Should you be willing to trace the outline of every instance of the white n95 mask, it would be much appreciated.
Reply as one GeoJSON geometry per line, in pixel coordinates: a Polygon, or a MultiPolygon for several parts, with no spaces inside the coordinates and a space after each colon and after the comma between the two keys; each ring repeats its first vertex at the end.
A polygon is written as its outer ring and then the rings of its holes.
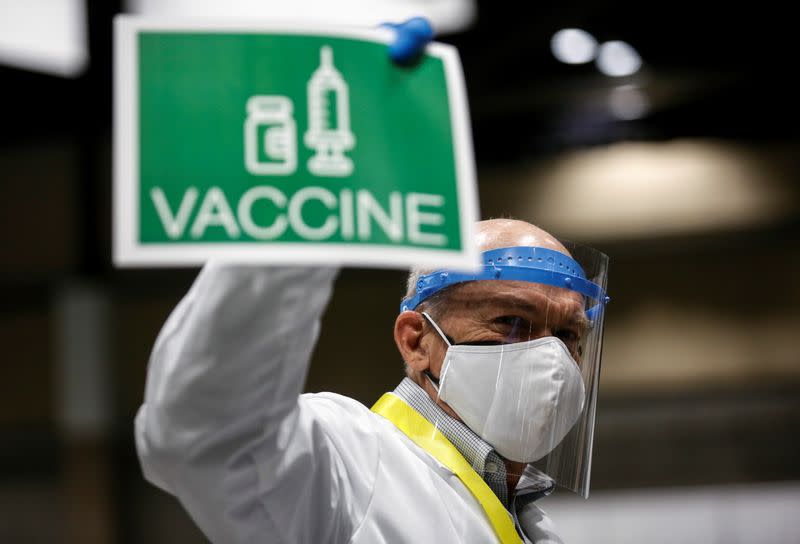
{"type": "Polygon", "coordinates": [[[551,336],[518,343],[494,345],[453,345],[429,315],[422,312],[448,346],[437,387],[439,398],[448,404],[471,430],[496,449],[501,456],[513,461],[529,463],[539,460],[554,449],[576,423],[584,407],[585,390],[579,367],[562,341],[551,336]]]}

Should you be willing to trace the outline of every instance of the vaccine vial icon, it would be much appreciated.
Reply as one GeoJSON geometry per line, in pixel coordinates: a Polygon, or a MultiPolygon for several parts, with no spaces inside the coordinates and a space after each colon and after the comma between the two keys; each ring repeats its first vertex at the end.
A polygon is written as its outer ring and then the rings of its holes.
{"type": "Polygon", "coordinates": [[[245,136],[245,162],[248,172],[257,175],[289,175],[295,172],[297,165],[297,142],[296,125],[293,115],[293,103],[288,97],[276,95],[257,95],[249,98],[246,105],[247,115],[244,128],[245,136]]]}
{"type": "Polygon", "coordinates": [[[305,145],[316,152],[309,160],[307,165],[310,172],[318,176],[341,177],[350,175],[353,170],[353,161],[343,153],[355,146],[355,138],[350,129],[349,88],[341,73],[333,65],[333,52],[330,46],[323,46],[320,51],[320,65],[313,73],[307,85],[308,115],[308,129],[304,136],[305,145]]]}

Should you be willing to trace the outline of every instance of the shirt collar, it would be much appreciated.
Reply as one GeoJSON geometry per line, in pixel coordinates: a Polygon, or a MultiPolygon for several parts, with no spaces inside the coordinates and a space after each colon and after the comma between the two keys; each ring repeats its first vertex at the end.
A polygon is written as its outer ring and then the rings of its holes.
{"type": "Polygon", "coordinates": [[[437,404],[433,401],[426,391],[410,378],[405,377],[393,392],[431,423],[448,439],[484,480],[505,506],[508,506],[508,494],[506,480],[506,467],[501,458],[493,448],[464,424],[449,415],[437,404]]]}
{"type": "MultiPolygon", "coordinates": [[[[433,401],[426,391],[410,378],[405,377],[393,392],[430,422],[448,439],[484,480],[505,506],[509,507],[509,500],[506,481],[506,468],[502,458],[492,447],[464,424],[447,414],[437,403],[433,401]]],[[[515,491],[518,496],[518,500],[526,503],[550,494],[555,486],[555,481],[529,463],[522,475],[515,491]]]]}

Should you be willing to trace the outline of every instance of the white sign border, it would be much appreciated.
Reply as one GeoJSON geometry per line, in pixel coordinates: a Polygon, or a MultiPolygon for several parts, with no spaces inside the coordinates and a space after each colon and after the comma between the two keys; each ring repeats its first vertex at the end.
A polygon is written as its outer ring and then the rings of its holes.
{"type": "Polygon", "coordinates": [[[272,21],[266,22],[197,18],[177,19],[118,15],[114,22],[114,98],[113,157],[113,261],[116,267],[159,267],[200,265],[211,259],[252,264],[296,264],[324,266],[348,265],[393,268],[408,268],[412,266],[448,267],[469,270],[477,268],[480,260],[474,236],[474,224],[479,218],[476,178],[469,112],[462,69],[457,51],[454,47],[439,43],[429,43],[424,52],[443,61],[449,101],[460,218],[461,251],[399,247],[386,245],[362,245],[343,243],[309,244],[269,242],[173,244],[141,244],[137,235],[139,231],[139,135],[138,56],[137,37],[140,31],[210,32],[221,31],[240,33],[272,32],[290,34],[307,34],[358,39],[389,44],[395,35],[389,29],[340,26],[321,26],[317,24],[272,21]]]}

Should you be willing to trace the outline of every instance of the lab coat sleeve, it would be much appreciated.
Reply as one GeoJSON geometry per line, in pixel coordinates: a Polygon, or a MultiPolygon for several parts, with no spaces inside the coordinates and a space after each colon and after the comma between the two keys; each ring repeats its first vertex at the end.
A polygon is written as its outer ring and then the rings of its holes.
{"type": "Polygon", "coordinates": [[[323,403],[319,409],[299,396],[319,329],[319,319],[329,299],[336,270],[329,268],[271,268],[209,264],[203,269],[192,287],[168,319],[158,337],[149,364],[145,398],[135,422],[137,448],[146,478],[177,497],[212,542],[347,542],[359,517],[359,501],[351,499],[352,487],[369,478],[367,465],[361,475],[358,463],[343,461],[328,424],[337,419],[323,403]]]}

